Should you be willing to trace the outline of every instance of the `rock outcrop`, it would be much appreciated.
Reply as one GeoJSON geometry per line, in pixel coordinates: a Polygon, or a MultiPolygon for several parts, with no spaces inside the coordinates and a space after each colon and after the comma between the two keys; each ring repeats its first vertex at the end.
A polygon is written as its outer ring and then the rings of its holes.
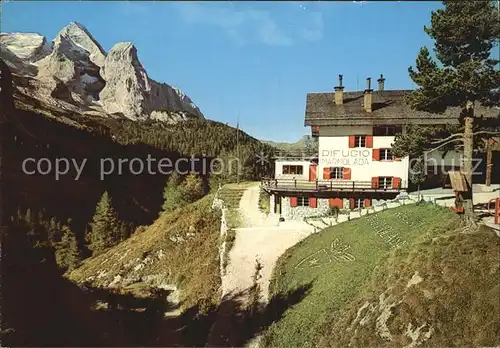
{"type": "Polygon", "coordinates": [[[54,40],[54,45],[60,45],[63,41],[71,43],[70,49],[77,53],[84,53],[92,63],[99,67],[103,67],[106,56],[106,54],[104,50],[85,27],[78,23],[73,22],[61,30],[54,40]]]}
{"type": "Polygon", "coordinates": [[[100,116],[123,116],[132,120],[156,119],[167,122],[177,122],[193,117],[204,117],[198,107],[181,91],[164,83],[159,83],[150,79],[138,58],[136,49],[132,43],[124,42],[115,44],[108,54],[83,25],[76,23],[71,23],[58,33],[52,43],[48,43],[45,37],[31,33],[2,33],[0,39],[2,53],[1,57],[14,74],[14,82],[18,92],[43,101],[48,104],[60,106],[66,103],[81,109],[82,114],[91,110],[100,116]],[[34,78],[29,84],[24,83],[27,77],[34,78]]]}
{"type": "Polygon", "coordinates": [[[88,32],[80,24],[72,23],[63,29],[57,36],[54,41],[52,52],[46,57],[35,63],[38,68],[38,78],[43,81],[47,80],[52,81],[54,77],[64,83],[70,92],[73,100],[84,105],[91,104],[98,99],[98,93],[104,86],[104,82],[100,75],[100,66],[104,64],[105,55],[104,51],[88,32]]]}
{"type": "Polygon", "coordinates": [[[13,54],[21,60],[28,62],[33,62],[42,58],[50,53],[51,49],[51,44],[47,42],[45,37],[35,33],[0,33],[0,43],[13,54]]]}
{"type": "Polygon", "coordinates": [[[106,112],[111,113],[121,113],[126,117],[131,119],[142,118],[150,112],[146,94],[151,92],[151,88],[147,74],[138,59],[136,49],[130,42],[122,42],[114,45],[107,56],[101,73],[106,83],[104,88],[100,93],[101,104],[106,112]]]}
{"type": "Polygon", "coordinates": [[[132,119],[144,119],[149,117],[172,122],[176,114],[180,120],[187,114],[202,117],[201,113],[188,97],[178,90],[166,84],[160,84],[150,79],[138,58],[135,46],[129,42],[122,42],[114,45],[106,58],[101,74],[106,83],[100,94],[101,105],[109,113],[121,113],[126,117],[132,119]]]}

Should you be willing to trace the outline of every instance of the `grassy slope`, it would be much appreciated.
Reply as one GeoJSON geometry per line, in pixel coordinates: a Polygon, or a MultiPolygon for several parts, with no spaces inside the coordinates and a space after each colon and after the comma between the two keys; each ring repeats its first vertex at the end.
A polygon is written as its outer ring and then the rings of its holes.
{"type": "Polygon", "coordinates": [[[238,227],[242,224],[239,208],[240,201],[243,194],[247,188],[255,184],[254,182],[243,182],[239,183],[232,183],[224,185],[218,197],[223,200],[225,205],[227,209],[227,215],[228,225],[229,229],[233,229],[238,227]]]}
{"type": "Polygon", "coordinates": [[[265,334],[266,345],[277,347],[298,347],[313,346],[317,344],[324,325],[331,322],[335,312],[340,310],[356,297],[370,277],[374,268],[386,258],[393,247],[389,241],[390,236],[395,241],[406,241],[402,248],[407,248],[416,238],[428,235],[437,235],[458,225],[458,217],[448,210],[427,205],[416,206],[412,205],[386,211],[329,228],[304,240],[290,249],[279,259],[271,285],[272,295],[281,294],[311,283],[312,288],[302,301],[287,311],[281,320],[270,327],[265,334]],[[334,243],[336,253],[332,252],[332,243],[334,243]],[[394,239],[396,234],[400,239],[394,239]],[[375,231],[382,231],[379,235],[375,231]]]}
{"type": "MultiPolygon", "coordinates": [[[[492,347],[500,344],[500,265],[500,239],[489,229],[484,227],[480,230],[471,234],[453,232],[434,239],[424,241],[392,255],[374,274],[371,282],[354,302],[327,326],[320,345],[333,347],[360,346],[394,346],[401,347],[413,343],[407,332],[409,327],[413,331],[420,327],[422,334],[432,332],[425,345],[433,347],[470,346],[485,346],[492,347]],[[382,339],[377,333],[376,319],[382,314],[383,308],[380,304],[380,294],[389,299],[388,303],[396,303],[386,323],[391,336],[388,340],[382,339]],[[407,286],[416,273],[420,282],[407,286]],[[360,325],[360,320],[364,320],[366,324],[360,325]]],[[[417,342],[422,342],[423,335],[417,342]]]]}
{"type": "Polygon", "coordinates": [[[157,277],[153,285],[174,284],[180,288],[180,301],[183,308],[189,308],[196,305],[207,308],[212,304],[218,304],[220,283],[218,253],[220,222],[220,214],[211,210],[213,195],[208,195],[201,200],[168,214],[164,214],[143,232],[138,231],[127,240],[99,255],[85,260],[83,265],[70,274],[69,278],[78,282],[88,281],[90,277],[94,277],[90,281],[93,286],[107,286],[119,274],[126,282],[121,282],[118,287],[123,290],[133,290],[135,294],[143,292],[146,297],[149,286],[144,282],[143,277],[152,276],[157,277]],[[98,276],[102,271],[106,272],[102,277],[98,276]]]}

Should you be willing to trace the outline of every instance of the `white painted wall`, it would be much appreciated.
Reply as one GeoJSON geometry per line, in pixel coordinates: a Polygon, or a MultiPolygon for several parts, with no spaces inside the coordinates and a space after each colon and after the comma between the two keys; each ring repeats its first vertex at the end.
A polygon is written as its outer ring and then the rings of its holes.
{"type": "MultiPolygon", "coordinates": [[[[372,161],[372,148],[349,148],[349,135],[373,135],[373,127],[336,126],[324,127],[320,127],[318,178],[323,180],[323,168],[328,167],[347,167],[351,168],[351,181],[362,181],[371,182],[371,177],[382,176],[390,176],[402,178],[402,186],[406,188],[408,180],[409,160],[407,156],[400,161],[372,161]]],[[[395,136],[374,136],[373,141],[373,148],[390,148],[395,136]]]]}
{"type": "Polygon", "coordinates": [[[290,179],[305,180],[309,180],[309,168],[311,163],[310,161],[296,160],[275,160],[275,179],[290,179]],[[303,175],[291,174],[283,174],[283,165],[303,165],[303,175]]]}

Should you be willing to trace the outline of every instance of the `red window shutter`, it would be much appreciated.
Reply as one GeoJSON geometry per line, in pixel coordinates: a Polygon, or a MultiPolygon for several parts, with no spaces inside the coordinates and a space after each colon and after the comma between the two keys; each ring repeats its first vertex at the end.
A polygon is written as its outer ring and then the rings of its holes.
{"type": "Polygon", "coordinates": [[[373,161],[380,161],[380,149],[373,149],[372,153],[372,157],[373,161]]]}
{"type": "Polygon", "coordinates": [[[316,173],[317,165],[315,163],[311,163],[309,169],[309,181],[315,181],[317,178],[317,171],[316,173]]]}
{"type": "Polygon", "coordinates": [[[349,137],[349,148],[354,148],[355,146],[355,137],[356,136],[352,135],[350,136],[349,137]]]}
{"type": "Polygon", "coordinates": [[[379,188],[379,177],[372,177],[372,188],[377,189],[379,188]]]}
{"type": "Polygon", "coordinates": [[[401,178],[395,177],[393,177],[392,180],[392,187],[396,189],[400,189],[401,183],[401,178]]]}
{"type": "Polygon", "coordinates": [[[366,207],[370,207],[371,205],[371,199],[364,199],[364,205],[365,209],[366,207]]]}
{"type": "Polygon", "coordinates": [[[354,209],[355,207],[355,201],[352,197],[350,200],[349,198],[349,205],[350,209],[354,209]]]}
{"type": "Polygon", "coordinates": [[[351,168],[348,168],[344,167],[343,170],[343,179],[347,180],[351,180],[351,168]]]}
{"type": "Polygon", "coordinates": [[[344,208],[343,207],[343,202],[342,198],[330,198],[329,201],[329,206],[332,207],[336,207],[340,209],[344,208]]]}
{"type": "Polygon", "coordinates": [[[309,207],[312,208],[317,208],[317,198],[315,197],[310,197],[309,200],[309,207]]]}
{"type": "Polygon", "coordinates": [[[323,171],[323,179],[330,179],[330,168],[324,168],[323,171]]]}
{"type": "Polygon", "coordinates": [[[332,207],[343,208],[343,202],[341,198],[330,198],[329,201],[329,206],[332,207]]]}
{"type": "Polygon", "coordinates": [[[296,207],[297,205],[297,197],[290,197],[290,206],[292,207],[296,207]]]}
{"type": "Polygon", "coordinates": [[[367,136],[366,137],[366,147],[368,148],[372,148],[373,146],[373,136],[369,135],[367,136]]]}

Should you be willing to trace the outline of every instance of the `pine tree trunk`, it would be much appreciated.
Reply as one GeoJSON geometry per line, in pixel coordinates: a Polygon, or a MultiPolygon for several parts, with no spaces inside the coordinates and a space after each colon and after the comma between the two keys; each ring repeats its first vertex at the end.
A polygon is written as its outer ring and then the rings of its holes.
{"type": "Polygon", "coordinates": [[[473,110],[469,110],[472,106],[468,102],[468,114],[465,118],[464,140],[463,161],[463,166],[462,171],[465,176],[468,188],[468,191],[463,194],[463,199],[464,217],[467,224],[474,227],[477,226],[473,206],[472,174],[473,166],[473,145],[474,147],[473,138],[473,110]]]}
{"type": "Polygon", "coordinates": [[[486,160],[486,177],[485,184],[486,186],[490,186],[491,185],[492,165],[492,156],[491,141],[489,138],[487,141],[486,149],[487,153],[486,160]]]}

